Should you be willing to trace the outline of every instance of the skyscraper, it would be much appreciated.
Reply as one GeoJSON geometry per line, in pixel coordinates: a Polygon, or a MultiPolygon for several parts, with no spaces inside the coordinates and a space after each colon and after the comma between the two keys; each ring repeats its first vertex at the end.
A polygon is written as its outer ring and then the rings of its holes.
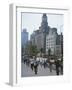
{"type": "Polygon", "coordinates": [[[26,29],[23,29],[22,33],[21,31],[21,44],[24,48],[25,47],[28,41],[28,33],[26,29]]]}

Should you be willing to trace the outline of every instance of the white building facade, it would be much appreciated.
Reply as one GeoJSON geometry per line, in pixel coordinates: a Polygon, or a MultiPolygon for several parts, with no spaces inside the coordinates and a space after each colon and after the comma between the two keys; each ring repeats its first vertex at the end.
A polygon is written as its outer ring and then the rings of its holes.
{"type": "Polygon", "coordinates": [[[56,41],[57,33],[57,29],[55,28],[51,28],[50,27],[49,32],[46,36],[46,54],[48,54],[48,50],[50,49],[51,51],[51,55],[54,55],[56,47],[56,41]]]}

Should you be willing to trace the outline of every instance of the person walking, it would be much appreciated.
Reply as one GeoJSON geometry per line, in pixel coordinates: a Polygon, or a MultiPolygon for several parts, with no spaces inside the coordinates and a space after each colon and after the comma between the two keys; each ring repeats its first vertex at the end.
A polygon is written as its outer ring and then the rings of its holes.
{"type": "Polygon", "coordinates": [[[56,75],[59,75],[59,60],[57,60],[55,61],[56,69],[56,75]]]}
{"type": "Polygon", "coordinates": [[[31,68],[33,71],[34,64],[35,63],[31,63],[31,68]]]}
{"type": "Polygon", "coordinates": [[[38,71],[38,64],[36,62],[34,65],[34,71],[36,75],[38,71]]]}
{"type": "Polygon", "coordinates": [[[49,64],[50,72],[52,72],[52,63],[50,62],[49,64]]]}

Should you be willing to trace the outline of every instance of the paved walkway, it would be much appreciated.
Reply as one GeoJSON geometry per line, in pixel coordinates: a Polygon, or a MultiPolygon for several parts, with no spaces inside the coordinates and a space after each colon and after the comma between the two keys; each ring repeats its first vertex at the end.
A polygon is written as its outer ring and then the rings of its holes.
{"type": "Polygon", "coordinates": [[[22,63],[21,68],[21,76],[23,77],[36,76],[55,76],[56,75],[56,71],[54,70],[53,69],[51,73],[49,67],[44,68],[44,66],[41,67],[41,65],[38,66],[38,71],[36,75],[34,71],[34,70],[31,69],[30,64],[28,67],[26,64],[22,63]]]}

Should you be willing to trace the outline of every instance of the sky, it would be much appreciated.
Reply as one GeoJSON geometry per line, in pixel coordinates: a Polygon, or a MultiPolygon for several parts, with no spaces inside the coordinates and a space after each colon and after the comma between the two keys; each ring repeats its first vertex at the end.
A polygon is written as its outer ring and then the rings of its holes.
{"type": "MultiPolygon", "coordinates": [[[[30,36],[33,32],[34,31],[38,29],[39,29],[39,28],[41,25],[42,19],[42,15],[44,14],[34,13],[22,13],[22,31],[24,28],[28,30],[26,31],[29,32],[29,39],[30,37],[30,36]]],[[[53,27],[57,28],[57,31],[60,35],[60,32],[63,32],[63,26],[64,16],[63,15],[55,14],[45,14],[47,15],[48,27],[49,25],[52,29],[53,27]]]]}

